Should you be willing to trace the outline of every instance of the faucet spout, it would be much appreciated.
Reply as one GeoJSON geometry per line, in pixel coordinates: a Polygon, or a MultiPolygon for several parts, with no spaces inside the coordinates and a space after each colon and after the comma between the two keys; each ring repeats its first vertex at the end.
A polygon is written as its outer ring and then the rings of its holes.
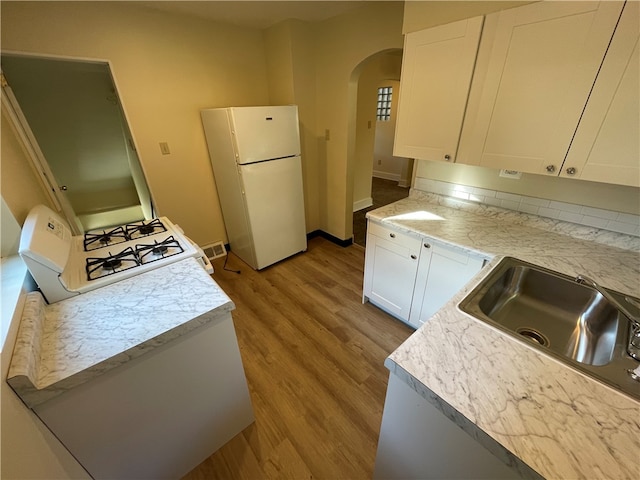
{"type": "Polygon", "coordinates": [[[627,351],[630,356],[639,361],[640,361],[640,316],[632,314],[627,307],[617,300],[605,289],[599,285],[592,279],[584,275],[578,275],[575,280],[578,283],[590,286],[602,295],[621,313],[627,318],[630,323],[630,336],[627,351]]]}

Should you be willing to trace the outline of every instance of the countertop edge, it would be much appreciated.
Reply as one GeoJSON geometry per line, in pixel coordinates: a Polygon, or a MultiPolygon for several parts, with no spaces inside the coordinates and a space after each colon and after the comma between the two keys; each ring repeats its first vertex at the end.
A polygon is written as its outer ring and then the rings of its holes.
{"type": "Polygon", "coordinates": [[[535,480],[544,478],[518,457],[476,425],[438,395],[418,380],[392,359],[388,357],[384,363],[391,373],[396,376],[466,433],[507,466],[518,473],[521,478],[535,480]]]}
{"type": "Polygon", "coordinates": [[[218,307],[195,318],[131,348],[52,384],[43,386],[35,386],[29,375],[15,373],[6,380],[30,409],[56,397],[103,374],[147,353],[206,324],[223,320],[235,307],[231,300],[218,307]]]}

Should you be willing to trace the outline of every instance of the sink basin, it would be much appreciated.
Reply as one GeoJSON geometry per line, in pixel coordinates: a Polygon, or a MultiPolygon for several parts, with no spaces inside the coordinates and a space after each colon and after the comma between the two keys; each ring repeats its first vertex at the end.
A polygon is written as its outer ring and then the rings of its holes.
{"type": "MultiPolygon", "coordinates": [[[[611,302],[593,288],[576,282],[574,278],[510,257],[505,257],[487,277],[458,304],[461,310],[555,357],[574,368],[635,397],[640,398],[640,382],[633,380],[628,372],[640,364],[626,353],[630,330],[630,323],[611,302]]],[[[625,295],[607,290],[618,301],[625,302],[625,295]]],[[[627,302],[630,311],[637,311],[636,306],[627,302]]]]}

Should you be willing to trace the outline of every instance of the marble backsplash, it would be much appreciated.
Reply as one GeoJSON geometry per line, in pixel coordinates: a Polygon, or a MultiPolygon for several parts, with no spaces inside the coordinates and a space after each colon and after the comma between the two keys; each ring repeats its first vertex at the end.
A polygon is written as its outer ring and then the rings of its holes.
{"type": "Polygon", "coordinates": [[[507,209],[524,213],[598,229],[640,237],[640,216],[636,215],[539,198],[462,185],[419,177],[415,178],[414,190],[427,193],[433,193],[469,202],[507,209]]]}

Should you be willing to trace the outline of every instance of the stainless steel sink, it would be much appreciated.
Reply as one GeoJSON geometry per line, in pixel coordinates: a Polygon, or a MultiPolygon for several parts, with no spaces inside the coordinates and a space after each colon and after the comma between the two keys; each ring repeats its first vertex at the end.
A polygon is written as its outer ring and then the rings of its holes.
{"type": "MultiPolygon", "coordinates": [[[[505,257],[487,277],[458,304],[461,310],[504,331],[557,358],[575,368],[636,398],[640,398],[640,383],[628,373],[640,364],[626,353],[632,324],[608,299],[592,287],[578,283],[574,278],[510,257],[505,257]]],[[[626,302],[625,307],[639,314],[640,309],[626,300],[628,296],[606,289],[615,301],[626,302]]]]}

